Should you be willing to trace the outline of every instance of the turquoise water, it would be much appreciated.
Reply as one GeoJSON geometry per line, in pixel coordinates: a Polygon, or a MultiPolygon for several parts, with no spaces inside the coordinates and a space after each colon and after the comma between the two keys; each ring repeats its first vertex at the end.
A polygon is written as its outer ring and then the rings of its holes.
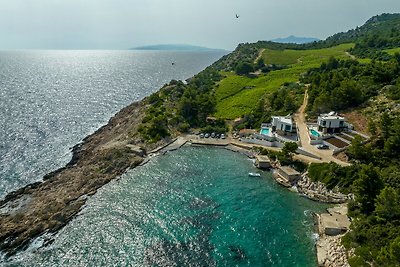
{"type": "Polygon", "coordinates": [[[313,136],[318,137],[320,137],[320,134],[316,131],[313,129],[311,129],[310,132],[313,136]]]}
{"type": "Polygon", "coordinates": [[[262,128],[261,130],[261,134],[266,135],[270,134],[269,133],[269,128],[262,128]]]}
{"type": "Polygon", "coordinates": [[[59,232],[55,240],[50,246],[36,250],[32,249],[17,256],[8,266],[255,266],[316,266],[316,256],[314,250],[312,211],[321,211],[327,206],[310,201],[284,189],[274,182],[270,172],[263,172],[260,178],[249,177],[247,173],[256,171],[253,163],[241,154],[221,149],[186,147],[154,159],[144,166],[132,170],[104,187],[90,199],[80,215],[59,232]]]}

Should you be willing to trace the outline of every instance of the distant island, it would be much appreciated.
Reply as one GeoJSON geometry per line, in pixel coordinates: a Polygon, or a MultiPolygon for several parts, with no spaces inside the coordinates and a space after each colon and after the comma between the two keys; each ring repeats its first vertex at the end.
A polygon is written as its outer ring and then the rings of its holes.
{"type": "Polygon", "coordinates": [[[223,49],[221,49],[211,48],[199,46],[182,44],[161,44],[157,45],[153,45],[141,46],[133,48],[128,49],[131,50],[150,50],[169,51],[227,51],[223,49]]]}
{"type": "Polygon", "coordinates": [[[300,44],[311,43],[315,41],[320,41],[320,39],[311,37],[299,37],[292,35],[289,36],[285,38],[278,38],[271,40],[271,41],[279,43],[293,43],[300,44]]]}

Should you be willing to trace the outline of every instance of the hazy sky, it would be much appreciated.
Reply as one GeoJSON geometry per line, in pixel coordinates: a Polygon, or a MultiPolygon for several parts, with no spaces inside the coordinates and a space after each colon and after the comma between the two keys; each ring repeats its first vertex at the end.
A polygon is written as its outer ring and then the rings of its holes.
{"type": "Polygon", "coordinates": [[[291,35],[313,37],[323,39],[335,33],[360,26],[370,17],[384,12],[389,13],[400,12],[400,0],[0,0],[0,49],[124,49],[141,45],[154,44],[190,44],[232,50],[238,43],[265,40],[291,35]],[[239,19],[234,18],[236,13],[240,15],[239,19]]]}

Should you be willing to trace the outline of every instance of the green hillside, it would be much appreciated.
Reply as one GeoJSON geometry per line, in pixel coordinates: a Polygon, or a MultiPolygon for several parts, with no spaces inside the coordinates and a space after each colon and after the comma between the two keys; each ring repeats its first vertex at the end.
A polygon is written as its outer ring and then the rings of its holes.
{"type": "Polygon", "coordinates": [[[226,77],[215,86],[216,106],[216,111],[214,115],[218,118],[228,119],[232,119],[243,116],[252,112],[260,99],[277,90],[285,83],[296,82],[299,80],[301,74],[312,68],[319,67],[323,62],[327,62],[330,57],[334,57],[344,59],[351,57],[345,52],[355,44],[343,44],[331,48],[307,50],[279,50],[265,49],[262,56],[266,64],[287,65],[287,68],[279,70],[271,71],[256,78],[250,78],[246,76],[240,76],[233,73],[225,73],[226,77]]]}
{"type": "Polygon", "coordinates": [[[307,110],[309,117],[333,110],[340,112],[353,111],[367,111],[365,117],[371,137],[366,144],[362,138],[354,138],[350,147],[344,152],[352,166],[342,167],[333,163],[313,164],[308,168],[311,180],[324,182],[329,189],[337,189],[345,193],[354,193],[354,199],[348,204],[349,214],[352,218],[351,230],[342,239],[342,243],[348,251],[352,251],[349,261],[351,266],[400,266],[400,56],[396,53],[400,52],[400,14],[384,14],[371,18],[362,26],[348,32],[336,34],[324,41],[304,45],[288,44],[281,44],[265,41],[249,44],[240,44],[235,51],[227,55],[185,83],[174,80],[145,100],[149,106],[140,128],[140,135],[151,143],[178,132],[186,132],[195,128],[203,132],[211,132],[222,133],[227,131],[227,123],[224,119],[245,118],[235,129],[259,127],[261,122],[268,121],[272,115],[284,115],[295,112],[301,103],[306,87],[309,95],[307,110]],[[206,118],[211,115],[219,118],[211,123],[206,118]]]}
{"type": "MultiPolygon", "coordinates": [[[[358,42],[362,40],[367,37],[372,36],[383,38],[390,40],[398,39],[399,35],[400,27],[400,14],[387,14],[383,14],[375,16],[366,21],[364,25],[348,31],[347,32],[337,33],[326,39],[325,43],[335,43],[354,42],[358,42]]],[[[397,47],[399,44],[397,42],[397,47]]]]}

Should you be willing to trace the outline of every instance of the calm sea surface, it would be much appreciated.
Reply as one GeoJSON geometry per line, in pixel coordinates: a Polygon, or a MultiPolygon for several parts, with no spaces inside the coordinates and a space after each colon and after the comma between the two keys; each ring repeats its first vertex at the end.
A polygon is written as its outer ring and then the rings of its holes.
{"type": "MultiPolygon", "coordinates": [[[[0,264],[6,266],[316,266],[314,247],[313,221],[311,211],[322,211],[326,206],[309,201],[274,184],[270,172],[263,172],[260,178],[248,177],[247,173],[257,171],[245,156],[221,149],[186,147],[151,160],[148,164],[129,171],[120,178],[105,186],[89,200],[80,215],[59,232],[51,245],[40,248],[41,240],[36,240],[27,251],[22,252],[9,261],[0,264]]],[[[196,73],[220,57],[222,53],[185,53],[114,51],[32,51],[26,52],[0,52],[0,187],[0,197],[14,189],[40,179],[43,174],[62,166],[70,159],[69,148],[103,124],[122,107],[149,94],[171,79],[185,79],[196,73]]]]}

